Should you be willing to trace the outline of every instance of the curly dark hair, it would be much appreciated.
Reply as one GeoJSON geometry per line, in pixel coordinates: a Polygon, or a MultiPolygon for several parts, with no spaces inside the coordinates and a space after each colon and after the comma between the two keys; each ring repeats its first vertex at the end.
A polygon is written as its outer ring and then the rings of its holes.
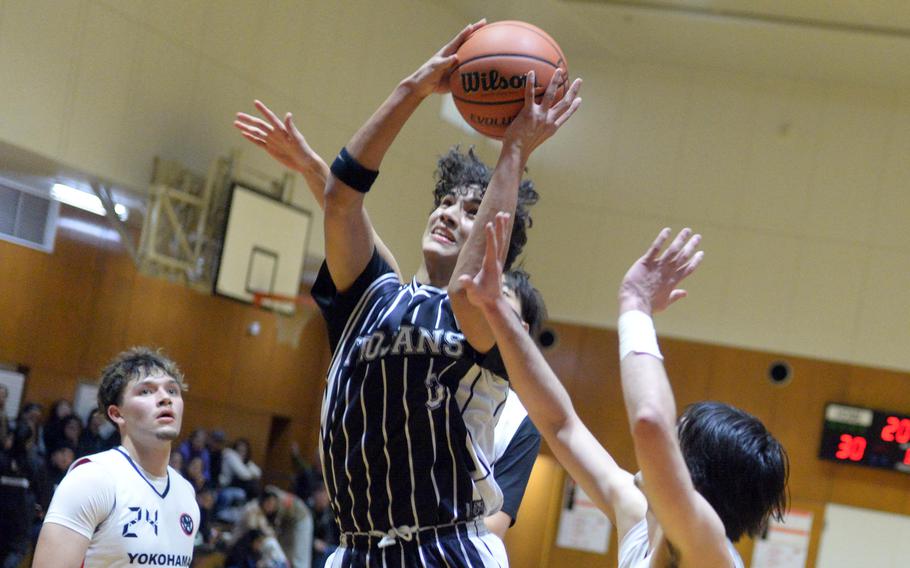
{"type": "MultiPolygon", "coordinates": [[[[465,154],[460,151],[460,147],[456,145],[443,156],[439,158],[434,176],[436,181],[434,191],[434,206],[438,207],[446,196],[452,194],[459,188],[478,188],[481,198],[485,191],[492,175],[492,170],[477,157],[472,146],[465,154]]],[[[540,199],[532,181],[526,179],[520,183],[509,248],[503,270],[509,270],[522,251],[527,241],[527,229],[534,225],[529,210],[540,199]]]]}
{"type": "Polygon", "coordinates": [[[182,373],[174,362],[157,350],[153,350],[147,347],[134,347],[117,355],[102,372],[97,398],[99,408],[109,421],[113,422],[107,412],[108,406],[122,404],[124,392],[129,382],[159,373],[168,375],[178,382],[182,390],[186,390],[187,386],[182,373]]]}
{"type": "Polygon", "coordinates": [[[787,482],[789,471],[789,461],[785,449],[757,418],[738,408],[719,402],[706,401],[693,404],[686,408],[678,423],[678,433],[681,449],[696,490],[709,502],[723,522],[727,537],[735,543],[744,534],[754,536],[763,532],[770,517],[781,521],[788,505],[787,482]]]}

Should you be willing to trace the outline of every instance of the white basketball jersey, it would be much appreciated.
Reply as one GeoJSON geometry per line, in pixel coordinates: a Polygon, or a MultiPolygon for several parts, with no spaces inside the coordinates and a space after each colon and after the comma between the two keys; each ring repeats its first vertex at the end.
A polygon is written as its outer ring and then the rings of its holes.
{"type": "Polygon", "coordinates": [[[192,485],[170,466],[166,477],[151,477],[137,466],[123,446],[79,459],[72,466],[55,493],[44,522],[62,525],[90,539],[83,566],[87,568],[98,567],[190,566],[195,536],[199,522],[199,510],[192,485]]]}
{"type": "MultiPolygon", "coordinates": [[[[618,568],[648,568],[651,564],[651,553],[649,540],[647,519],[643,519],[628,531],[619,544],[618,563],[618,568]]],[[[731,542],[727,541],[727,546],[730,553],[733,568],[744,568],[743,562],[737,551],[731,542]]]]}
{"type": "Polygon", "coordinates": [[[513,391],[509,391],[507,398],[494,431],[494,446],[492,460],[494,464],[500,460],[504,454],[524,419],[528,416],[527,411],[520,401],[518,397],[513,391]]]}

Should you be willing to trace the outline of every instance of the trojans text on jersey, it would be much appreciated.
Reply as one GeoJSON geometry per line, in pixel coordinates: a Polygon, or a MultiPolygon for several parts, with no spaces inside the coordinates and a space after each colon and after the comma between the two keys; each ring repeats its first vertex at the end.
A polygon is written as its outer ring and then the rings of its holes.
{"type": "Polygon", "coordinates": [[[369,362],[388,355],[442,355],[452,358],[461,358],[464,353],[464,336],[460,333],[438,329],[433,330],[403,324],[396,333],[390,334],[383,330],[378,330],[368,336],[357,338],[355,348],[358,354],[358,362],[369,362]]]}

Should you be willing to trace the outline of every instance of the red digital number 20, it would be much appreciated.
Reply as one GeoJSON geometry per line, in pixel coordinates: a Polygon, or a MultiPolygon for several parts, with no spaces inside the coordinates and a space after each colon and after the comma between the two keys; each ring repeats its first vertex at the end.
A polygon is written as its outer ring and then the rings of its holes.
{"type": "Polygon", "coordinates": [[[901,443],[902,444],[910,442],[910,419],[900,419],[894,415],[887,417],[887,425],[882,428],[881,435],[881,439],[885,441],[901,443]]]}

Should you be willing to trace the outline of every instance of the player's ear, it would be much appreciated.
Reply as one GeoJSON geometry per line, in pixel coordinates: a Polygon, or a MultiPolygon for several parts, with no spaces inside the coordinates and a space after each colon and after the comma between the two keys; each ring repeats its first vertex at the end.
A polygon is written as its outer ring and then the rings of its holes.
{"type": "Polygon", "coordinates": [[[529,324],[523,320],[521,320],[522,327],[523,327],[526,332],[529,332],[530,330],[529,324]]]}
{"type": "Polygon", "coordinates": [[[118,406],[112,404],[107,407],[107,415],[115,424],[119,426],[124,424],[125,420],[122,415],[118,406]]]}

